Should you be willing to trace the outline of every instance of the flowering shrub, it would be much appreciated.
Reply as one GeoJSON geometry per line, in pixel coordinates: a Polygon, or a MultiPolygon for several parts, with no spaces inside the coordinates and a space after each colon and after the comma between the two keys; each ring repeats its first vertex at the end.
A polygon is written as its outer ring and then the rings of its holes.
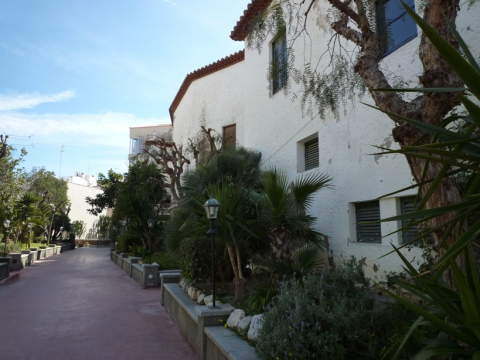
{"type": "Polygon", "coordinates": [[[373,320],[372,311],[375,303],[374,294],[365,278],[361,269],[352,258],[342,269],[323,276],[311,276],[303,280],[293,279],[281,285],[281,293],[272,306],[267,307],[262,328],[260,332],[256,347],[258,355],[263,359],[375,359],[376,340],[372,325],[373,320]]]}

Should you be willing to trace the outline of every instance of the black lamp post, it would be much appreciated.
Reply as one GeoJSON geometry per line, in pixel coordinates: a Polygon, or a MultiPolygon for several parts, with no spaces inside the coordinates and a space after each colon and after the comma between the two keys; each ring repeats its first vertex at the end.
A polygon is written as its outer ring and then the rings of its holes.
{"type": "Polygon", "coordinates": [[[6,247],[8,239],[8,235],[10,223],[10,220],[6,219],[3,223],[6,232],[6,236],[4,240],[5,244],[4,249],[4,257],[6,257],[6,247]]]}
{"type": "Polygon", "coordinates": [[[215,227],[215,221],[217,217],[220,204],[217,200],[212,197],[208,199],[203,206],[206,212],[207,217],[210,221],[210,228],[206,234],[211,234],[211,249],[212,265],[211,263],[212,271],[212,277],[213,299],[213,306],[210,308],[216,308],[215,302],[216,292],[215,277],[216,279],[214,256],[215,258],[214,249],[214,234],[218,232],[215,227]]]}
{"type": "Polygon", "coordinates": [[[151,218],[149,218],[147,222],[148,223],[149,233],[149,253],[150,265],[152,262],[152,256],[151,252],[152,242],[152,229],[155,221],[151,218]]]}
{"type": "Polygon", "coordinates": [[[31,235],[32,223],[28,223],[29,236],[28,247],[29,249],[31,245],[31,235]]]}
{"type": "Polygon", "coordinates": [[[116,249],[116,233],[117,227],[115,226],[112,227],[113,231],[113,241],[114,249],[116,249]]]}

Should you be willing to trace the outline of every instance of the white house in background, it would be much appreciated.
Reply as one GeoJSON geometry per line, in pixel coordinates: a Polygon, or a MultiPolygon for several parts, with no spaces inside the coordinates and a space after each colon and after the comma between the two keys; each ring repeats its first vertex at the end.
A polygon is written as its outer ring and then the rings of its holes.
{"type": "MultiPolygon", "coordinates": [[[[357,222],[388,217],[411,210],[413,190],[378,200],[380,196],[411,185],[414,180],[403,156],[368,155],[376,152],[375,145],[393,149],[398,147],[391,135],[393,123],[381,113],[365,106],[358,101],[347,105],[336,119],[331,113],[322,121],[319,116],[302,113],[300,101],[292,102],[291,94],[299,91],[299,86],[292,82],[289,95],[281,90],[285,83],[280,75],[266,76],[272,60],[284,56],[285,42],[269,36],[265,42],[261,53],[247,47],[243,50],[193,72],[187,75],[169,110],[174,129],[173,140],[179,145],[184,144],[200,130],[202,124],[228,136],[234,135],[238,144],[261,151],[263,168],[277,167],[285,170],[291,179],[313,173],[326,173],[333,178],[334,188],[320,191],[312,208],[312,214],[319,218],[315,228],[329,236],[330,248],[336,260],[347,259],[352,255],[366,264],[366,275],[377,276],[389,271],[399,271],[401,263],[396,255],[379,258],[392,249],[390,243],[398,245],[405,240],[401,233],[388,235],[402,226],[398,221],[373,225],[356,225],[357,222]]],[[[420,39],[416,25],[406,20],[392,29],[395,42],[386,49],[383,65],[405,79],[415,81],[421,66],[414,54],[418,47],[420,39]]],[[[331,35],[324,17],[326,10],[316,1],[306,26],[315,46],[310,49],[313,64],[324,51],[331,35]]],[[[467,11],[464,5],[457,20],[460,32],[478,54],[480,36],[479,5],[475,4],[467,11]]],[[[232,31],[231,39],[245,42],[249,24],[258,12],[271,5],[272,0],[253,0],[232,31]]],[[[303,60],[303,41],[299,38],[294,49],[296,63],[303,60]]],[[[405,254],[416,264],[422,255],[419,249],[413,249],[405,254]]],[[[361,101],[374,104],[372,99],[367,95],[361,101]]]]}
{"type": "MultiPolygon", "coordinates": [[[[71,221],[83,221],[86,225],[86,232],[85,237],[89,234],[93,234],[93,227],[94,223],[97,219],[97,217],[87,212],[90,207],[85,200],[86,197],[91,197],[93,198],[98,194],[102,193],[102,191],[97,185],[96,177],[92,175],[86,175],[78,171],[75,176],[72,176],[63,178],[67,183],[68,188],[67,193],[71,203],[71,207],[69,215],[71,221]]],[[[107,210],[103,210],[102,215],[107,215],[107,210]]]]}
{"type": "Polygon", "coordinates": [[[134,127],[130,127],[130,140],[129,163],[131,165],[136,161],[141,160],[139,161],[145,160],[149,158],[148,154],[143,153],[143,151],[146,147],[145,142],[151,140],[162,138],[168,141],[172,141],[172,133],[173,129],[172,125],[168,124],[159,124],[161,125],[144,126],[134,127]]]}

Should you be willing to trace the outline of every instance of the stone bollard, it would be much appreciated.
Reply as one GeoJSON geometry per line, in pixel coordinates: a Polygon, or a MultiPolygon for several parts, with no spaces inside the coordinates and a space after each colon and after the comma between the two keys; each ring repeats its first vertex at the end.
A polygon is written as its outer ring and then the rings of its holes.
{"type": "Polygon", "coordinates": [[[179,282],[181,278],[181,271],[179,270],[165,270],[163,271],[159,271],[160,282],[161,292],[161,305],[164,306],[164,295],[165,289],[164,284],[169,283],[179,283],[179,282]]]}
{"type": "Polygon", "coordinates": [[[213,309],[206,306],[196,306],[195,310],[198,315],[197,342],[196,346],[198,355],[200,359],[206,359],[206,345],[207,337],[205,333],[205,327],[216,326],[222,326],[226,321],[231,313],[235,308],[228,304],[222,304],[221,306],[213,309]]]}
{"type": "Polygon", "coordinates": [[[32,262],[30,261],[32,260],[31,251],[29,250],[22,250],[22,254],[27,255],[26,259],[25,260],[25,266],[30,266],[32,262]]]}
{"type": "Polygon", "coordinates": [[[10,268],[11,264],[11,257],[0,257],[0,264],[7,264],[1,267],[0,268],[0,280],[9,277],[10,268]]]}
{"type": "Polygon", "coordinates": [[[32,256],[32,260],[31,262],[32,264],[35,263],[35,262],[38,258],[38,248],[34,247],[31,247],[30,250],[33,254],[32,256]]]}
{"type": "Polygon", "coordinates": [[[143,288],[152,287],[158,287],[159,285],[159,280],[158,271],[159,265],[157,264],[145,264],[143,265],[144,271],[144,275],[143,288]]]}

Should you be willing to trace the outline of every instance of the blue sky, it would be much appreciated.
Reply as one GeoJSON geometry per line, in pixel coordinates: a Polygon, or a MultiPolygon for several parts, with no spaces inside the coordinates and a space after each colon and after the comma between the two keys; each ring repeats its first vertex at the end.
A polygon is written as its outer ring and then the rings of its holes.
{"type": "Polygon", "coordinates": [[[10,135],[10,143],[19,149],[24,146],[29,151],[23,166],[29,171],[33,167],[44,167],[59,174],[61,161],[61,176],[71,176],[77,171],[95,175],[101,172],[105,173],[111,168],[119,172],[126,172],[129,142],[128,127],[170,122],[168,109],[185,76],[195,70],[242,49],[244,43],[232,41],[228,36],[251,0],[0,0],[0,134],[10,135]],[[65,144],[62,156],[59,149],[65,144]]]}

